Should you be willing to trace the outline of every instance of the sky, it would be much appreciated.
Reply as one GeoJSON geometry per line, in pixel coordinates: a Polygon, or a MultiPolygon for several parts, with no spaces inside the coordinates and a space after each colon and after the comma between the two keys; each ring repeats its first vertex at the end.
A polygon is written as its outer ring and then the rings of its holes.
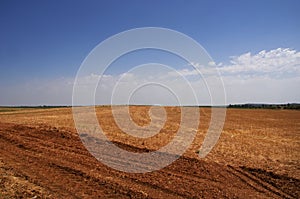
{"type": "MultiPolygon", "coordinates": [[[[30,0],[26,1],[0,0],[0,105],[72,105],[72,92],[76,75],[82,63],[89,54],[99,43],[116,34],[133,28],[150,27],[159,27],[171,29],[182,33],[192,38],[201,45],[212,58],[214,67],[218,69],[223,82],[226,96],[226,104],[233,103],[277,103],[300,102],[300,94],[299,90],[300,80],[300,2],[296,0],[266,0],[190,1],[160,1],[156,0],[150,1],[115,1],[44,0],[46,1],[30,0]]],[[[166,70],[153,66],[154,75],[141,74],[136,70],[131,71],[135,66],[152,62],[167,64],[189,81],[191,86],[195,91],[200,104],[211,104],[210,95],[204,81],[195,72],[195,67],[200,63],[189,63],[171,54],[155,50],[146,50],[142,52],[134,52],[117,60],[107,71],[98,86],[96,103],[103,104],[110,103],[113,89],[118,84],[115,103],[120,104],[128,102],[142,104],[173,104],[176,96],[161,87],[155,85],[138,89],[128,100],[128,89],[154,80],[161,79],[161,84],[172,85],[185,104],[191,104],[190,95],[185,93],[186,89],[170,69],[166,70]]],[[[87,81],[94,82],[100,75],[92,73],[83,78],[87,81]]],[[[217,88],[216,92],[223,92],[217,88]]]]}

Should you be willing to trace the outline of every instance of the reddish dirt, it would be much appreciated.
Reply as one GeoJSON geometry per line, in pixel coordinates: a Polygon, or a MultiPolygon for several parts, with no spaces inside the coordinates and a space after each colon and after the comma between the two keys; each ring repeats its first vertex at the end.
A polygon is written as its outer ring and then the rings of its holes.
{"type": "MultiPolygon", "coordinates": [[[[113,170],[95,159],[84,147],[72,124],[69,109],[57,109],[53,110],[39,110],[2,113],[0,127],[0,198],[300,198],[300,181],[297,174],[299,170],[299,160],[297,154],[299,150],[299,133],[297,124],[291,131],[296,133],[292,139],[296,142],[288,144],[297,152],[293,154],[283,150],[280,157],[286,154],[292,161],[287,163],[283,157],[268,162],[262,161],[254,165],[250,160],[254,155],[247,155],[237,150],[236,161],[231,161],[231,157],[225,155],[229,152],[222,148],[222,143],[229,142],[226,131],[234,126],[227,121],[233,119],[234,114],[241,115],[249,112],[245,110],[235,110],[228,115],[224,130],[225,134],[220,140],[221,144],[218,145],[206,159],[199,159],[196,154],[193,145],[187,153],[172,164],[158,171],[142,174],[132,174],[113,170]],[[270,170],[269,165],[277,165],[276,169],[270,170]],[[49,116],[52,122],[48,122],[49,116]]],[[[151,140],[147,140],[141,144],[137,141],[134,145],[133,140],[114,137],[115,144],[129,151],[146,152],[155,148],[156,144],[151,145],[151,140]]],[[[251,147],[255,147],[255,142],[248,142],[247,136],[238,139],[240,145],[245,144],[246,150],[250,151],[251,147]]],[[[111,122],[111,118],[107,117],[105,121],[100,119],[100,123],[110,122],[110,128],[116,129],[111,122]]],[[[144,111],[135,110],[136,118],[140,116],[144,111]]],[[[106,108],[102,108],[100,114],[107,115],[106,108]]],[[[207,127],[200,128],[198,137],[201,141],[201,131],[207,127]]],[[[172,119],[173,108],[168,113],[172,119]]],[[[265,112],[253,112],[253,114],[264,114],[265,112]]],[[[110,136],[118,136],[113,131],[110,136]]],[[[171,128],[167,123],[164,128],[171,128]]],[[[299,112],[290,112],[294,114],[299,115],[299,112]]],[[[146,116],[145,122],[149,122],[146,116]]],[[[157,138],[153,138],[154,144],[157,138]]],[[[114,159],[118,157],[110,157],[114,159]]]]}

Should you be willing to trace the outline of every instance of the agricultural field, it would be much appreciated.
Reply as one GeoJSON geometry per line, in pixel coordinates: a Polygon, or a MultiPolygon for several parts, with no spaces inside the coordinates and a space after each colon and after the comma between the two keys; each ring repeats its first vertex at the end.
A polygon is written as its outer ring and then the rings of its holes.
{"type": "MultiPolygon", "coordinates": [[[[204,158],[200,158],[197,153],[203,141],[209,126],[211,112],[210,108],[199,108],[200,116],[200,124],[193,142],[184,154],[169,166],[159,170],[142,174],[134,173],[128,173],[112,169],[94,158],[84,146],[75,128],[72,113],[72,108],[0,108],[0,198],[300,198],[300,110],[238,109],[227,109],[226,121],[219,141],[210,153],[204,158]]],[[[137,138],[124,133],[116,124],[110,106],[98,106],[96,110],[99,122],[108,139],[122,149],[138,153],[145,153],[156,150],[166,145],[173,138],[180,126],[180,107],[165,107],[167,119],[159,133],[149,138],[137,138]]],[[[131,118],[137,125],[144,126],[150,123],[149,106],[129,106],[131,118]]],[[[118,161],[118,156],[111,156],[111,161],[118,161]]],[[[126,107],[119,106],[118,110],[126,107]]]]}

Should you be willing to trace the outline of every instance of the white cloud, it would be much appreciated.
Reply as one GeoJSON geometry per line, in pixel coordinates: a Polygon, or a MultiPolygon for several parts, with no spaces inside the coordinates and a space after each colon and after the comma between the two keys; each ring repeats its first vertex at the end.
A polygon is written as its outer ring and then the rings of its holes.
{"type": "Polygon", "coordinates": [[[267,51],[263,50],[258,53],[253,55],[249,52],[239,56],[235,56],[231,57],[230,64],[228,65],[222,65],[218,68],[222,75],[237,75],[245,77],[267,76],[271,78],[284,78],[295,77],[300,75],[300,52],[295,51],[288,48],[278,48],[273,50],[267,51]]]}
{"type": "MultiPolygon", "coordinates": [[[[113,102],[116,104],[130,103],[169,104],[177,104],[176,96],[180,99],[182,104],[194,104],[195,102],[193,93],[190,88],[190,86],[194,89],[199,104],[210,104],[211,99],[205,83],[197,70],[193,66],[200,70],[206,81],[209,82],[210,89],[215,91],[215,97],[222,93],[222,88],[214,84],[216,76],[214,72],[210,68],[218,68],[223,80],[227,97],[227,103],[239,103],[256,102],[275,103],[296,102],[300,102],[300,93],[298,92],[300,83],[300,53],[295,50],[280,48],[268,51],[264,50],[256,54],[247,53],[237,56],[231,57],[230,64],[226,64],[210,62],[205,66],[195,63],[177,70],[173,70],[169,68],[164,68],[160,65],[154,66],[150,65],[118,75],[103,75],[97,88],[96,97],[96,103],[103,104],[109,104],[111,101],[111,96],[114,96],[113,102]]],[[[0,100],[0,105],[39,105],[48,104],[52,105],[59,104],[64,104],[71,105],[72,101],[72,94],[74,78],[59,78],[61,79],[48,80],[30,81],[26,83],[8,87],[0,86],[0,91],[2,94],[0,100]]],[[[91,74],[80,78],[80,83],[83,84],[82,97],[88,94],[87,90],[97,83],[100,76],[96,74],[91,74]]]]}
{"type": "Polygon", "coordinates": [[[199,71],[198,71],[194,69],[191,69],[185,68],[180,70],[174,71],[172,71],[168,73],[166,77],[171,77],[184,76],[186,76],[184,77],[198,75],[200,74],[199,71]]]}
{"type": "Polygon", "coordinates": [[[286,48],[278,48],[270,51],[263,50],[258,53],[253,55],[249,52],[241,55],[232,57],[229,65],[222,65],[219,69],[223,79],[227,93],[227,98],[228,102],[233,103],[258,102],[271,103],[300,102],[300,93],[298,92],[300,83],[300,52],[286,48]]]}

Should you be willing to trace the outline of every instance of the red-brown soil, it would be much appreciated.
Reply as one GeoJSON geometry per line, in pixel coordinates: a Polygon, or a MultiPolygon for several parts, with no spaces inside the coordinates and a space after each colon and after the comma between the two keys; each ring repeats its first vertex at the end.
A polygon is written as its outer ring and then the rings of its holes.
{"type": "MultiPolygon", "coordinates": [[[[0,198],[300,198],[299,161],[300,137],[300,112],[289,110],[254,110],[228,109],[225,125],[219,142],[206,158],[200,159],[196,153],[202,142],[209,123],[210,109],[201,109],[201,123],[194,142],[184,155],[170,165],[160,170],[143,174],[134,174],[113,170],[95,159],[84,147],[74,127],[70,108],[57,108],[59,109],[3,110],[0,114],[0,198]]],[[[110,107],[98,107],[97,112],[99,121],[108,137],[118,146],[129,151],[140,152],[145,152],[156,149],[166,144],[172,137],[178,128],[180,115],[179,107],[167,107],[168,119],[164,127],[159,134],[151,138],[140,139],[125,135],[115,124],[111,114],[110,107]]],[[[148,107],[130,107],[133,120],[141,126],[150,122],[147,115],[148,107]]]]}

